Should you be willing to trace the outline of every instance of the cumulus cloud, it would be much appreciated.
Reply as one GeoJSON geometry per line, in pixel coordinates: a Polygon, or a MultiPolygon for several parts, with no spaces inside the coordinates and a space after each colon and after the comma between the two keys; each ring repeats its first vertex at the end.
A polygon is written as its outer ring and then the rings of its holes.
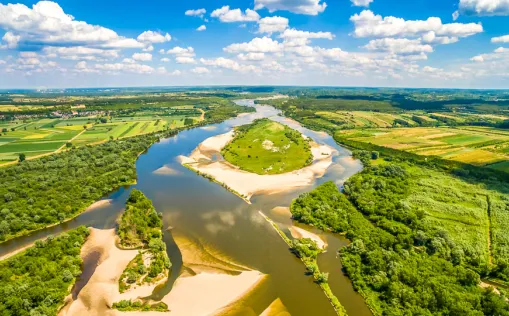
{"type": "Polygon", "coordinates": [[[205,25],[202,25],[195,30],[199,31],[205,31],[207,29],[205,25]]]}
{"type": "Polygon", "coordinates": [[[238,53],[237,58],[243,61],[259,61],[264,60],[265,56],[265,54],[263,53],[249,53],[245,54],[239,54],[238,53]]]}
{"type": "Polygon", "coordinates": [[[140,74],[152,74],[155,70],[154,68],[147,65],[138,64],[122,63],[109,63],[107,64],[96,64],[95,69],[113,73],[124,72],[140,74]]]}
{"type": "Polygon", "coordinates": [[[351,0],[352,4],[352,5],[356,6],[369,7],[370,3],[371,3],[375,0],[351,0]]]}
{"type": "Polygon", "coordinates": [[[206,13],[206,9],[202,8],[200,9],[195,9],[187,10],[185,13],[186,16],[196,16],[202,18],[203,18],[204,14],[206,13]]]}
{"type": "Polygon", "coordinates": [[[63,59],[76,60],[87,60],[91,61],[93,60],[114,59],[119,57],[119,53],[118,50],[107,50],[87,47],[79,46],[73,47],[45,47],[43,50],[47,57],[53,58],[58,57],[63,59]]]}
{"type": "Polygon", "coordinates": [[[214,10],[211,14],[211,17],[219,18],[221,22],[229,23],[236,22],[257,22],[260,18],[259,14],[256,11],[248,9],[244,13],[239,9],[232,9],[228,6],[223,6],[222,8],[214,10]]]}
{"type": "Polygon", "coordinates": [[[255,0],[255,10],[258,10],[264,8],[268,9],[270,13],[280,10],[288,11],[299,14],[312,15],[317,15],[325,10],[327,6],[327,4],[321,0],[255,0]]]}
{"type": "Polygon", "coordinates": [[[224,51],[231,53],[251,52],[254,53],[273,53],[281,51],[282,47],[278,41],[274,40],[269,37],[264,37],[262,38],[255,38],[248,42],[232,44],[224,48],[224,51]]]}
{"type": "Polygon", "coordinates": [[[332,33],[328,32],[311,32],[298,30],[291,28],[293,29],[288,29],[283,32],[280,36],[281,38],[288,39],[300,39],[298,38],[305,39],[327,39],[331,40],[335,37],[332,33]]]}
{"type": "Polygon", "coordinates": [[[170,59],[165,57],[166,58],[161,58],[161,62],[170,62],[170,59]]]}
{"type": "Polygon", "coordinates": [[[22,4],[0,4],[0,27],[6,30],[9,35],[3,38],[9,48],[15,48],[21,45],[33,49],[49,46],[85,46],[99,48],[141,48],[145,45],[134,39],[126,38],[118,35],[115,31],[101,26],[89,24],[83,21],[76,21],[74,17],[65,13],[57,3],[49,1],[40,1],[30,8],[22,4]]]}
{"type": "Polygon", "coordinates": [[[132,55],[132,59],[138,61],[151,61],[152,59],[152,54],[148,53],[136,53],[132,55]]]}
{"type": "Polygon", "coordinates": [[[240,64],[236,61],[231,59],[220,57],[221,58],[211,59],[206,59],[200,58],[200,62],[205,65],[210,66],[227,69],[235,71],[243,72],[254,71],[258,71],[258,68],[252,65],[244,65],[240,64]]]}
{"type": "Polygon", "coordinates": [[[177,63],[182,64],[195,64],[196,62],[196,61],[193,57],[181,56],[177,56],[175,60],[176,60],[177,63]]]}
{"type": "Polygon", "coordinates": [[[363,47],[371,51],[375,51],[388,52],[394,54],[409,55],[425,53],[429,53],[433,52],[433,46],[426,44],[422,44],[420,40],[413,40],[402,38],[385,38],[381,39],[371,40],[368,44],[363,47]]]}
{"type": "Polygon", "coordinates": [[[137,37],[137,40],[144,43],[162,43],[170,41],[172,39],[171,35],[167,33],[164,35],[158,32],[150,31],[150,30],[144,32],[137,37]]]}
{"type": "Polygon", "coordinates": [[[505,35],[503,36],[497,37],[493,37],[491,40],[492,43],[509,43],[509,35],[505,35]]]}
{"type": "Polygon", "coordinates": [[[355,29],[353,34],[357,37],[415,37],[426,33],[433,32],[438,36],[453,37],[466,37],[483,32],[483,28],[481,24],[471,23],[466,24],[458,23],[443,24],[440,18],[436,17],[431,17],[426,20],[403,20],[405,19],[390,16],[384,18],[379,15],[375,15],[371,10],[363,10],[360,14],[356,14],[349,19],[354,23],[355,29]]]}
{"type": "Polygon", "coordinates": [[[288,28],[289,22],[290,21],[286,18],[278,16],[273,16],[275,17],[266,17],[258,21],[259,28],[258,31],[260,33],[266,33],[270,34],[275,33],[279,33],[284,31],[288,28]]]}
{"type": "Polygon", "coordinates": [[[456,14],[457,17],[460,14],[470,16],[509,16],[509,0],[460,0],[459,5],[459,9],[456,14]]]}
{"type": "Polygon", "coordinates": [[[191,72],[195,74],[206,74],[210,73],[210,70],[208,68],[202,67],[196,67],[192,69],[191,68],[191,72]]]}

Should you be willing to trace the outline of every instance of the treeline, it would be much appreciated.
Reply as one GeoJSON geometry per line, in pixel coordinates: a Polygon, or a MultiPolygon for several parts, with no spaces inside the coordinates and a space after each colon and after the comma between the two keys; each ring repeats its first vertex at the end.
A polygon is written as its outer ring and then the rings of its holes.
{"type": "Polygon", "coordinates": [[[90,232],[83,226],[55,237],[49,237],[43,241],[37,241],[34,246],[6,260],[0,262],[0,315],[32,316],[37,315],[56,315],[64,303],[64,299],[68,294],[77,277],[81,275],[81,269],[82,261],[80,257],[80,250],[90,232]]]}
{"type": "Polygon", "coordinates": [[[325,184],[313,191],[302,195],[292,203],[291,211],[296,220],[338,233],[345,233],[351,244],[340,251],[341,260],[345,272],[353,282],[354,288],[363,294],[368,304],[377,314],[384,315],[509,315],[509,306],[504,299],[489,289],[479,288],[480,276],[463,262],[454,260],[454,245],[436,231],[427,230],[421,221],[422,215],[411,209],[406,209],[400,199],[405,193],[406,171],[395,164],[381,167],[368,167],[365,171],[349,180],[345,185],[345,192],[348,197],[339,192],[335,184],[331,182],[325,184]]]}
{"type": "MultiPolygon", "coordinates": [[[[132,184],[136,178],[135,162],[138,156],[145,151],[155,142],[162,138],[171,137],[183,130],[194,127],[187,126],[182,128],[133,137],[92,146],[79,147],[69,151],[27,161],[0,169],[0,238],[0,242],[14,238],[44,227],[62,222],[79,214],[95,201],[125,185],[132,184]]],[[[193,126],[199,126],[219,122],[232,117],[250,108],[238,106],[234,104],[224,109],[220,107],[208,112],[208,119],[193,126]]]]}

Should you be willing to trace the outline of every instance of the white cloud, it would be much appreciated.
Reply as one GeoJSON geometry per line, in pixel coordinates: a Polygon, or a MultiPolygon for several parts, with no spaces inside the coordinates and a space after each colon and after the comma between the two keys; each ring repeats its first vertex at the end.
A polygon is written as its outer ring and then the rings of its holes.
{"type": "Polygon", "coordinates": [[[11,49],[16,48],[21,38],[22,37],[18,35],[14,35],[14,34],[10,32],[6,32],[3,37],[2,40],[6,43],[5,48],[7,48],[11,49]]]}
{"type": "Polygon", "coordinates": [[[351,0],[352,4],[355,6],[369,7],[370,3],[371,3],[375,0],[351,0]]]}
{"type": "Polygon", "coordinates": [[[180,64],[195,64],[196,62],[195,58],[183,56],[179,56],[177,57],[176,58],[176,62],[180,64]]]}
{"type": "Polygon", "coordinates": [[[463,15],[478,16],[509,16],[509,0],[460,0],[459,4],[459,8],[458,12],[463,15]]]}
{"type": "Polygon", "coordinates": [[[143,51],[148,52],[152,52],[154,50],[154,46],[152,45],[151,45],[147,47],[142,49],[143,51]]]}
{"type": "Polygon", "coordinates": [[[134,39],[126,38],[118,35],[115,31],[101,26],[89,24],[83,21],[76,21],[74,17],[65,13],[57,3],[49,1],[40,1],[30,8],[22,4],[10,4],[6,5],[0,4],[0,27],[6,30],[10,34],[3,39],[7,44],[8,48],[14,48],[20,43],[28,47],[55,46],[86,46],[98,48],[142,48],[144,45],[134,39]]]}
{"type": "Polygon", "coordinates": [[[207,25],[202,25],[195,30],[200,31],[205,31],[207,29],[206,26],[207,25]]]}
{"type": "Polygon", "coordinates": [[[103,71],[116,73],[119,72],[124,72],[142,74],[149,74],[154,72],[155,70],[154,68],[147,65],[138,64],[120,63],[111,63],[109,64],[96,64],[95,67],[97,70],[101,70],[103,71]]]}
{"type": "Polygon", "coordinates": [[[191,72],[197,74],[206,74],[210,73],[210,70],[208,68],[202,67],[196,67],[192,69],[191,68],[191,72]]]}
{"type": "Polygon", "coordinates": [[[170,59],[165,57],[166,58],[161,58],[161,62],[170,62],[170,59]]]}
{"type": "Polygon", "coordinates": [[[221,57],[220,58],[212,59],[206,59],[200,58],[200,62],[205,65],[210,66],[227,69],[235,71],[244,72],[252,71],[255,72],[259,72],[260,70],[256,67],[252,65],[243,65],[234,60],[221,57]]]}
{"type": "Polygon", "coordinates": [[[451,44],[457,42],[459,39],[456,37],[446,37],[448,36],[442,37],[436,36],[435,32],[431,31],[422,36],[422,40],[424,43],[433,44],[451,44]]]}
{"type": "Polygon", "coordinates": [[[132,59],[133,59],[137,61],[151,61],[152,59],[152,54],[148,53],[136,53],[132,55],[132,59]]]}
{"type": "Polygon", "coordinates": [[[366,45],[363,47],[369,50],[374,51],[388,52],[393,54],[410,55],[425,53],[429,53],[433,52],[433,46],[426,44],[422,44],[420,40],[413,40],[402,38],[398,39],[392,38],[385,38],[381,39],[372,40],[366,45]]]}
{"type": "Polygon", "coordinates": [[[259,61],[264,60],[265,56],[265,54],[263,53],[249,53],[245,54],[241,54],[237,55],[237,58],[243,61],[259,61]]]}
{"type": "Polygon", "coordinates": [[[175,47],[166,51],[166,54],[172,54],[181,57],[194,57],[195,55],[194,48],[192,47],[183,48],[178,46],[175,47]]]}
{"type": "Polygon", "coordinates": [[[471,61],[478,62],[484,62],[484,57],[481,55],[477,55],[479,56],[475,56],[471,58],[471,61]]]}
{"type": "Polygon", "coordinates": [[[328,32],[312,32],[304,31],[293,29],[286,29],[280,36],[281,38],[288,39],[327,39],[331,40],[335,37],[332,33],[328,32]]]}
{"type": "Polygon", "coordinates": [[[255,0],[255,10],[258,10],[264,8],[268,9],[271,13],[275,11],[281,10],[288,11],[299,14],[316,15],[323,12],[326,8],[327,4],[321,0],[255,0]]]}
{"type": "Polygon", "coordinates": [[[287,29],[289,24],[289,20],[286,18],[278,16],[273,16],[275,17],[266,17],[258,21],[259,27],[258,32],[261,33],[266,33],[270,34],[275,33],[279,33],[285,31],[285,29],[287,29]]]}
{"type": "Polygon", "coordinates": [[[415,37],[433,31],[437,36],[456,37],[467,37],[484,31],[481,24],[471,23],[466,24],[458,23],[443,24],[440,18],[436,17],[431,17],[426,20],[406,20],[391,16],[383,18],[379,15],[375,15],[371,10],[363,10],[360,14],[356,14],[349,19],[354,23],[355,27],[354,35],[357,37],[415,37]]]}
{"type": "Polygon", "coordinates": [[[164,35],[158,32],[150,31],[151,30],[141,33],[137,38],[137,40],[144,43],[162,43],[166,42],[171,41],[172,38],[170,34],[167,33],[164,35]]]}
{"type": "Polygon", "coordinates": [[[183,73],[179,70],[174,70],[174,71],[169,73],[169,75],[175,76],[179,76],[183,73]]]}
{"type": "Polygon", "coordinates": [[[185,13],[186,16],[196,16],[202,18],[203,18],[204,14],[206,13],[206,9],[202,8],[201,9],[189,10],[188,9],[185,13]]]}
{"type": "Polygon", "coordinates": [[[506,36],[495,37],[494,36],[491,40],[492,43],[509,43],[509,35],[504,35],[506,36]]]}
{"type": "Polygon", "coordinates": [[[63,59],[76,60],[95,60],[114,59],[119,57],[119,53],[118,50],[108,50],[78,46],[73,47],[46,47],[42,50],[46,55],[51,58],[58,57],[63,59]]]}
{"type": "Polygon", "coordinates": [[[278,41],[274,40],[269,37],[265,37],[261,38],[255,38],[248,42],[242,43],[232,44],[224,48],[224,51],[231,53],[251,52],[256,53],[273,53],[281,51],[282,45],[278,41]]]}
{"type": "Polygon", "coordinates": [[[124,63],[128,63],[133,64],[137,62],[133,59],[131,58],[130,58],[125,58],[121,61],[124,63]]]}
{"type": "Polygon", "coordinates": [[[239,9],[232,9],[231,11],[229,6],[223,6],[222,8],[214,10],[211,14],[211,17],[216,17],[222,22],[228,23],[237,22],[257,22],[260,18],[259,14],[255,10],[246,9],[245,14],[239,9]]]}

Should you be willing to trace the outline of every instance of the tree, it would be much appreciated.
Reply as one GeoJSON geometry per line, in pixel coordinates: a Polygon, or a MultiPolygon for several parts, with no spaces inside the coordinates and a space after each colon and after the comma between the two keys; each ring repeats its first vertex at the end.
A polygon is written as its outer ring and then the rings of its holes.
{"type": "Polygon", "coordinates": [[[67,148],[71,148],[72,147],[72,143],[71,142],[67,142],[66,145],[67,148]]]}
{"type": "Polygon", "coordinates": [[[2,128],[2,132],[5,133],[9,130],[6,128],[2,128]]]}
{"type": "Polygon", "coordinates": [[[24,153],[20,153],[19,156],[19,162],[22,162],[26,160],[26,155],[24,153]]]}

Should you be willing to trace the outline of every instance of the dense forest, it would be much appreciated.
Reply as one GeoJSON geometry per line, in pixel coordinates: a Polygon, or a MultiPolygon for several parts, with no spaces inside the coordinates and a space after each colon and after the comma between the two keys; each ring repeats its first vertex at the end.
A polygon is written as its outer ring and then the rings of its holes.
{"type": "Polygon", "coordinates": [[[56,315],[75,280],[81,273],[81,265],[80,250],[90,232],[84,226],[55,237],[49,237],[43,241],[37,241],[34,246],[6,260],[0,262],[0,315],[17,315],[21,316],[50,315],[56,315]]]}
{"type": "MultiPolygon", "coordinates": [[[[98,199],[124,185],[132,184],[136,179],[135,161],[139,155],[145,151],[155,142],[162,138],[176,135],[181,129],[175,129],[163,132],[112,141],[94,146],[89,146],[74,148],[69,151],[29,161],[24,161],[16,165],[0,169],[0,231],[0,242],[26,234],[31,231],[64,221],[77,215],[98,199]]],[[[223,107],[217,107],[206,114],[207,119],[194,126],[219,122],[251,109],[235,105],[231,105],[223,107]]]]}
{"type": "Polygon", "coordinates": [[[357,186],[356,175],[345,186],[347,195],[340,193],[334,183],[330,182],[325,184],[313,191],[302,195],[292,203],[291,211],[296,220],[338,233],[344,233],[353,242],[339,252],[345,272],[352,280],[355,288],[363,294],[371,308],[378,314],[393,315],[509,315],[509,306],[504,299],[489,289],[479,288],[480,275],[465,262],[454,258],[454,244],[442,234],[431,230],[423,231],[422,216],[403,206],[400,200],[403,193],[407,176],[405,169],[397,165],[389,165],[382,167],[369,167],[358,177],[369,176],[374,180],[368,180],[366,186],[357,186]]]}
{"type": "Polygon", "coordinates": [[[123,273],[119,281],[119,288],[121,293],[129,289],[132,284],[153,283],[167,276],[171,263],[166,252],[166,245],[162,239],[162,214],[157,213],[151,201],[140,191],[133,189],[131,192],[126,204],[126,210],[122,215],[119,221],[118,230],[121,246],[128,249],[140,249],[139,253],[129,264],[123,273]]]}

